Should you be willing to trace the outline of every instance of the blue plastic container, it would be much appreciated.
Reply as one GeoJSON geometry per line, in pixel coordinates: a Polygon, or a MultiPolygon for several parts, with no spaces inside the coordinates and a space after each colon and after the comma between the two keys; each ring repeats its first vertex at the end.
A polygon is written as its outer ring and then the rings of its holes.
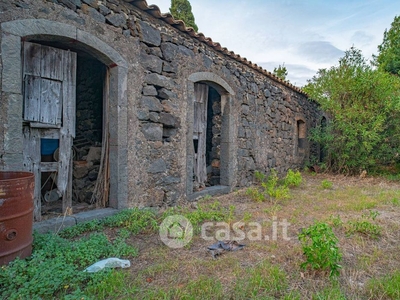
{"type": "Polygon", "coordinates": [[[59,139],[41,139],[41,155],[52,155],[59,146],[59,139]]]}

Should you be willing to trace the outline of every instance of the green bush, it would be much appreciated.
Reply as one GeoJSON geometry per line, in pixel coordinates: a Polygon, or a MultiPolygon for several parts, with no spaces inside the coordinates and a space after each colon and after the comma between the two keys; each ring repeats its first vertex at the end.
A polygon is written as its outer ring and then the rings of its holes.
{"type": "Polygon", "coordinates": [[[311,269],[329,271],[331,277],[339,275],[339,271],[341,267],[339,263],[342,257],[342,255],[337,244],[338,240],[329,224],[317,222],[302,231],[298,236],[302,246],[303,252],[307,260],[300,265],[303,268],[311,267],[311,269]]]}
{"type": "Polygon", "coordinates": [[[298,171],[294,171],[290,169],[289,169],[284,180],[284,185],[290,187],[298,187],[302,182],[302,177],[300,172],[298,171]]]}
{"type": "Polygon", "coordinates": [[[326,151],[326,166],[332,171],[340,173],[359,174],[360,170],[371,170],[378,165],[396,163],[400,149],[400,78],[375,68],[368,63],[359,50],[351,47],[339,61],[339,65],[326,69],[320,69],[304,88],[311,98],[319,103],[322,109],[332,117],[326,126],[319,126],[309,131],[309,138],[314,142],[318,142],[326,151]]]}

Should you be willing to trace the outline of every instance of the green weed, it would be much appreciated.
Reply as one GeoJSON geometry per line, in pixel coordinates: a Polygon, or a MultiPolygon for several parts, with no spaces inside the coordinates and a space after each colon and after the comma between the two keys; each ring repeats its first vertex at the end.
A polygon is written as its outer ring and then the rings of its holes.
{"type": "Polygon", "coordinates": [[[302,246],[303,252],[306,258],[305,262],[301,264],[301,268],[307,268],[308,266],[315,270],[330,270],[330,277],[339,275],[339,271],[341,267],[339,263],[342,257],[342,255],[337,245],[338,241],[330,226],[325,223],[317,222],[307,228],[302,230],[298,237],[302,246]]]}
{"type": "Polygon", "coordinates": [[[283,295],[288,285],[285,272],[277,266],[273,266],[269,261],[265,260],[253,268],[246,268],[244,277],[237,281],[234,290],[235,298],[240,299],[270,299],[267,297],[276,298],[283,295]]]}
{"type": "Polygon", "coordinates": [[[397,271],[392,274],[388,275],[378,279],[374,278],[367,283],[367,287],[370,293],[370,299],[379,299],[384,297],[386,299],[400,299],[400,271],[397,271]]]}
{"type": "Polygon", "coordinates": [[[206,221],[229,221],[229,219],[233,219],[233,214],[235,210],[235,206],[231,206],[228,208],[223,207],[218,200],[210,204],[203,204],[199,203],[196,210],[192,210],[186,207],[172,207],[168,209],[162,214],[161,219],[163,219],[171,215],[175,215],[177,214],[182,215],[188,219],[191,223],[193,227],[195,232],[200,232],[200,224],[206,221]]]}
{"type": "Polygon", "coordinates": [[[372,223],[370,220],[375,221],[376,218],[379,214],[379,212],[370,210],[368,214],[363,214],[360,219],[359,219],[352,221],[347,222],[345,226],[346,232],[349,235],[356,233],[358,233],[363,234],[372,238],[375,239],[379,238],[382,229],[380,225],[372,223]]]}
{"type": "Polygon", "coordinates": [[[331,215],[329,218],[330,223],[332,223],[332,226],[336,228],[342,226],[344,222],[341,219],[339,215],[335,216],[331,215]]]}
{"type": "Polygon", "coordinates": [[[246,195],[250,197],[253,201],[260,202],[262,202],[266,200],[266,198],[263,192],[262,192],[256,187],[251,187],[246,189],[246,195]]]}
{"type": "Polygon", "coordinates": [[[284,180],[284,186],[293,187],[297,187],[301,184],[303,180],[300,172],[298,171],[294,171],[290,169],[289,169],[284,180]]]}
{"type": "Polygon", "coordinates": [[[76,225],[65,229],[59,233],[60,236],[66,238],[71,238],[76,237],[84,233],[89,232],[100,231],[107,227],[123,227],[130,231],[131,233],[136,234],[142,231],[147,229],[154,230],[158,228],[156,214],[153,210],[147,209],[143,209],[134,208],[122,210],[113,216],[105,218],[101,220],[94,220],[86,222],[80,223],[76,225]]]}
{"type": "Polygon", "coordinates": [[[324,179],[323,181],[322,179],[321,186],[324,189],[331,189],[333,187],[333,183],[330,181],[326,179],[324,179]]]}

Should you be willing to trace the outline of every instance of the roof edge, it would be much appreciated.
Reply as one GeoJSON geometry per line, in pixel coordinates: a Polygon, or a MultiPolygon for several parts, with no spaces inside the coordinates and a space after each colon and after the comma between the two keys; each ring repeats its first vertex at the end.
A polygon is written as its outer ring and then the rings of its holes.
{"type": "Polygon", "coordinates": [[[191,27],[186,27],[185,23],[181,20],[175,20],[173,16],[169,13],[162,13],[157,5],[148,5],[146,0],[123,0],[129,3],[142,10],[154,17],[163,21],[184,33],[185,33],[205,44],[211,47],[218,52],[222,53],[226,56],[230,57],[239,62],[242,63],[259,72],[271,79],[295,91],[308,97],[307,93],[300,88],[295,86],[289,82],[281,79],[270,72],[264,69],[260,66],[233,52],[222,46],[218,42],[214,42],[210,37],[206,37],[203,33],[197,32],[191,27]]]}

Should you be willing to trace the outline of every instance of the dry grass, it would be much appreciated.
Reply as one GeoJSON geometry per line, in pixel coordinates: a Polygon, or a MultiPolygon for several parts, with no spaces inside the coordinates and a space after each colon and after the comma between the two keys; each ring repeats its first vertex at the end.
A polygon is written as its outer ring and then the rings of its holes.
{"type": "Polygon", "coordinates": [[[244,231],[248,232],[252,227],[247,224],[251,222],[259,222],[263,229],[263,236],[272,234],[273,216],[279,221],[287,219],[290,224],[288,232],[289,240],[284,240],[278,226],[278,240],[251,241],[247,239],[242,242],[247,245],[242,251],[227,252],[214,260],[206,248],[213,242],[203,240],[199,235],[195,236],[189,246],[181,249],[170,249],[163,244],[157,234],[139,235],[131,238],[131,243],[139,249],[139,256],[135,258],[130,269],[125,271],[124,288],[118,291],[118,299],[261,299],[398,299],[386,294],[379,294],[368,284],[371,278],[380,278],[400,269],[399,255],[400,251],[400,183],[377,178],[363,178],[327,175],[323,174],[313,175],[303,174],[304,181],[300,187],[291,190],[291,198],[275,202],[253,202],[242,189],[231,194],[201,201],[213,203],[217,199],[224,207],[235,206],[234,222],[245,221],[244,231]],[[334,227],[334,231],[339,239],[339,246],[343,254],[341,273],[337,280],[330,279],[326,273],[300,269],[300,264],[303,260],[302,250],[297,236],[301,229],[310,225],[315,221],[324,221],[335,226],[333,218],[340,219],[343,223],[334,227]],[[370,210],[380,212],[376,220],[368,219],[372,223],[379,225],[382,230],[380,237],[376,240],[362,233],[346,234],[346,222],[357,220],[364,214],[368,214],[370,210]],[[333,183],[332,188],[324,189],[321,184],[324,179],[333,183]]]}

